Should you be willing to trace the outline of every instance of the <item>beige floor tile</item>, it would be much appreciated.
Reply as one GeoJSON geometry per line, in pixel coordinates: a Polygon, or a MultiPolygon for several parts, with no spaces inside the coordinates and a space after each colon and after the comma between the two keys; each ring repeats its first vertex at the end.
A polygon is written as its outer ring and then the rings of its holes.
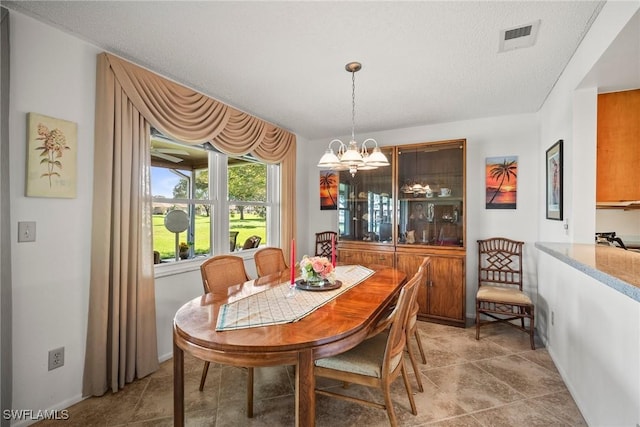
{"type": "Polygon", "coordinates": [[[526,401],[519,401],[511,404],[475,413],[472,415],[485,426],[500,427],[527,426],[539,426],[543,427],[566,426],[564,423],[542,410],[526,401]]]}
{"type": "Polygon", "coordinates": [[[438,421],[431,423],[425,424],[425,426],[432,427],[483,427],[473,416],[469,415],[465,415],[457,417],[446,419],[438,421]]]}
{"type": "Polygon", "coordinates": [[[538,348],[534,351],[531,350],[518,354],[522,357],[543,367],[554,373],[558,373],[557,369],[547,350],[544,348],[538,348]]]}
{"type": "MultiPolygon", "coordinates": [[[[405,359],[418,414],[413,416],[401,376],[393,383],[391,391],[399,426],[464,427],[530,425],[552,426],[557,425],[582,426],[586,424],[560,377],[547,351],[541,345],[534,351],[530,350],[527,335],[508,326],[496,324],[482,329],[481,340],[475,341],[475,328],[458,328],[418,321],[418,330],[426,352],[427,364],[418,363],[425,392],[418,393],[413,370],[406,353],[405,359]]],[[[246,417],[247,369],[211,364],[203,392],[198,391],[203,362],[185,354],[185,422],[190,427],[224,427],[228,426],[265,427],[293,426],[295,414],[294,388],[295,370],[292,366],[256,368],[254,382],[254,418],[246,417]]],[[[99,426],[112,427],[128,425],[140,427],[173,426],[173,361],[169,360],[162,363],[159,370],[146,378],[136,381],[117,393],[109,393],[102,397],[87,399],[69,408],[70,419],[66,421],[41,421],[36,426],[99,426]]],[[[389,427],[386,411],[334,398],[318,396],[316,404],[316,426],[321,427],[389,427]]],[[[319,388],[333,388],[347,394],[383,402],[382,394],[377,390],[351,384],[345,391],[340,383],[320,378],[316,383],[319,388]]],[[[419,358],[417,346],[412,339],[412,344],[419,358]]]]}
{"type": "Polygon", "coordinates": [[[564,390],[565,386],[560,376],[556,373],[554,373],[545,368],[518,355],[511,355],[504,357],[499,357],[475,362],[482,370],[489,373],[493,376],[508,384],[516,390],[528,397],[546,394],[552,391],[557,391],[564,390]]]}
{"type": "Polygon", "coordinates": [[[586,426],[587,424],[571,396],[567,390],[558,392],[530,399],[529,402],[543,410],[545,410],[555,417],[571,426],[586,426]]]}
{"type": "Polygon", "coordinates": [[[501,356],[511,353],[511,352],[489,340],[476,340],[475,335],[468,333],[443,335],[434,338],[437,344],[437,348],[446,349],[450,352],[455,354],[469,361],[477,360],[501,356]]]}
{"type": "Polygon", "coordinates": [[[510,386],[484,371],[472,363],[468,363],[444,368],[431,369],[424,372],[425,376],[431,380],[441,391],[448,394],[450,399],[469,412],[485,409],[522,399],[523,395],[510,386]]]}

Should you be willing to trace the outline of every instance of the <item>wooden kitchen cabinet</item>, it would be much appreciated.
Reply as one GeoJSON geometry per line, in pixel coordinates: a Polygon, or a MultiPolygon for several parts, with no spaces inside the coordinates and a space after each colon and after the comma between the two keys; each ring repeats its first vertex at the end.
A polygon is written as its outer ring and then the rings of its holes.
{"type": "Polygon", "coordinates": [[[339,238],[338,259],[339,263],[396,267],[410,278],[415,274],[426,255],[432,258],[425,282],[419,286],[419,319],[459,326],[465,326],[465,309],[466,282],[465,267],[466,245],[466,207],[465,200],[466,140],[462,139],[399,146],[383,149],[392,166],[366,171],[359,171],[353,176],[347,171],[339,172],[338,217],[339,238]]]}
{"type": "Polygon", "coordinates": [[[600,203],[640,200],[640,144],[640,89],[621,92],[606,93],[598,95],[597,124],[597,170],[596,201],[600,203]]]}

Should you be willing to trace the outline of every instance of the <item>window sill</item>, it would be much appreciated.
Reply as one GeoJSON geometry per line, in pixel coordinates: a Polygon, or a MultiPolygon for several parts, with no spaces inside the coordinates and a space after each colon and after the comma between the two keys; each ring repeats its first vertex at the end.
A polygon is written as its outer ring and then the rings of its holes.
{"type": "Polygon", "coordinates": [[[159,278],[180,274],[196,270],[199,270],[200,266],[208,257],[197,257],[187,260],[183,260],[176,262],[168,262],[154,265],[154,277],[159,278]]]}
{"type": "MultiPolygon", "coordinates": [[[[178,261],[179,262],[168,262],[154,265],[154,278],[159,278],[181,274],[197,270],[199,270],[202,263],[210,257],[206,256],[198,256],[191,259],[178,261]]],[[[242,250],[231,253],[223,254],[226,255],[231,255],[241,257],[245,262],[248,260],[253,260],[255,252],[265,246],[259,247],[260,248],[242,250]]]]}

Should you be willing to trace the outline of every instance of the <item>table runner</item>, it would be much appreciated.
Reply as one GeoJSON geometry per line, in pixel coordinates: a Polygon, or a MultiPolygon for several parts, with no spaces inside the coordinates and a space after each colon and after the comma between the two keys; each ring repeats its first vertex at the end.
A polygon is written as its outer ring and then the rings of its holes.
{"type": "Polygon", "coordinates": [[[374,271],[360,265],[348,265],[346,266],[337,266],[335,270],[336,280],[342,281],[342,286],[338,289],[326,291],[306,291],[291,287],[287,282],[278,285],[261,292],[231,303],[222,305],[217,320],[216,331],[232,330],[246,328],[296,322],[372,275],[374,271]]]}

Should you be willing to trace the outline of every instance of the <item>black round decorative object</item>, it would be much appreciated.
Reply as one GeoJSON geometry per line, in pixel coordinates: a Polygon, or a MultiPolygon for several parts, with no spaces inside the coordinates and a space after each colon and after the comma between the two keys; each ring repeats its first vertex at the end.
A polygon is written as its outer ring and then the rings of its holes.
{"type": "Polygon", "coordinates": [[[300,279],[295,282],[295,284],[298,289],[312,291],[325,291],[337,289],[342,286],[342,281],[337,280],[333,283],[329,282],[329,280],[325,279],[321,282],[317,283],[310,283],[302,279],[300,279]]]}

